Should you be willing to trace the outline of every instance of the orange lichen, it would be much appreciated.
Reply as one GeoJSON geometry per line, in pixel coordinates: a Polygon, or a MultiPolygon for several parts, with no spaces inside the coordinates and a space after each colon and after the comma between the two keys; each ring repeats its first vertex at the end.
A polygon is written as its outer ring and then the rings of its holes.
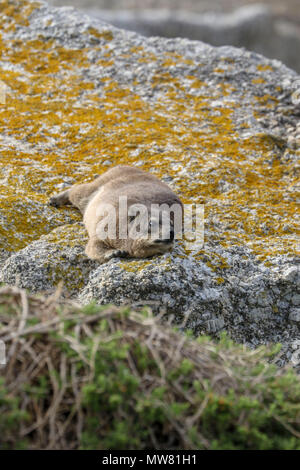
{"type": "Polygon", "coordinates": [[[33,11],[41,5],[37,2],[30,2],[23,0],[22,2],[6,1],[1,2],[0,7],[0,13],[3,19],[5,17],[4,28],[6,30],[10,30],[14,31],[16,26],[17,25],[21,25],[28,26],[29,22],[28,20],[33,11]]]}
{"type": "Polygon", "coordinates": [[[110,31],[109,30],[105,31],[99,31],[95,28],[92,27],[88,28],[87,33],[97,38],[103,39],[106,41],[112,41],[113,39],[113,33],[110,31]]]}
{"type": "Polygon", "coordinates": [[[262,96],[256,96],[255,98],[259,103],[264,105],[266,107],[273,106],[278,103],[278,99],[275,97],[268,94],[266,94],[262,96]]]}
{"type": "Polygon", "coordinates": [[[265,79],[261,78],[256,78],[258,79],[253,79],[252,82],[254,84],[263,84],[267,81],[265,79]]]}
{"type": "Polygon", "coordinates": [[[273,71],[273,69],[271,66],[267,65],[264,65],[260,64],[257,66],[257,70],[260,71],[273,71]]]}
{"type": "Polygon", "coordinates": [[[109,67],[114,65],[114,61],[112,60],[109,61],[105,60],[100,60],[97,62],[97,66],[98,65],[105,67],[109,67]]]}

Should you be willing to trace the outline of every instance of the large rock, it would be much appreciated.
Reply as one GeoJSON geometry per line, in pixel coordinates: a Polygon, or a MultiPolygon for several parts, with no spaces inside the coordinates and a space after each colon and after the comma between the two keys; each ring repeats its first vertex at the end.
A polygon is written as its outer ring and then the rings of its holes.
{"type": "Polygon", "coordinates": [[[225,327],[236,340],[255,345],[272,340],[285,343],[285,359],[290,357],[299,334],[299,276],[296,253],[296,162],[299,155],[300,113],[296,89],[300,77],[277,61],[270,61],[259,55],[230,47],[215,48],[202,43],[181,39],[145,38],[90,19],[70,8],[55,9],[42,2],[1,2],[1,39],[0,78],[7,86],[6,104],[1,105],[0,215],[1,221],[1,281],[20,285],[34,291],[53,290],[60,280],[65,280],[66,294],[87,302],[94,299],[102,303],[148,303],[156,309],[175,314],[196,331],[217,334],[225,327]],[[87,259],[83,251],[86,238],[79,213],[73,208],[54,209],[46,204],[50,195],[76,182],[87,180],[117,164],[138,165],[168,182],[185,203],[201,203],[205,205],[205,245],[178,243],[173,253],[146,260],[113,260],[101,266],[87,259]]]}
{"type": "MultiPolygon", "coordinates": [[[[197,13],[190,11],[169,9],[143,10],[99,10],[99,4],[96,9],[90,8],[85,10],[87,14],[97,17],[118,27],[135,31],[146,36],[181,37],[204,41],[215,46],[230,45],[247,48],[271,58],[282,60],[286,65],[300,72],[300,58],[298,53],[300,45],[300,23],[287,19],[285,15],[273,14],[271,8],[261,4],[243,6],[229,13],[214,12],[211,4],[210,11],[203,13],[197,13]]],[[[85,1],[80,6],[85,7],[85,1]]]]}

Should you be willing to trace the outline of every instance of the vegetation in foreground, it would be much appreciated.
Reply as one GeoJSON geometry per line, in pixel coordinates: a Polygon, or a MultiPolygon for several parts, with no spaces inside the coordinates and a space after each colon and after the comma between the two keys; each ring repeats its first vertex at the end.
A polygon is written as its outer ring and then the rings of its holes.
{"type": "Polygon", "coordinates": [[[300,380],[291,369],[279,369],[267,361],[274,352],[262,347],[252,351],[223,337],[217,344],[207,337],[194,338],[158,321],[147,308],[137,312],[129,308],[105,307],[92,304],[83,308],[69,301],[60,301],[58,294],[48,298],[29,295],[23,290],[13,287],[1,287],[0,292],[0,337],[6,344],[7,364],[1,367],[0,392],[0,448],[55,449],[276,449],[300,449],[300,380]]]}

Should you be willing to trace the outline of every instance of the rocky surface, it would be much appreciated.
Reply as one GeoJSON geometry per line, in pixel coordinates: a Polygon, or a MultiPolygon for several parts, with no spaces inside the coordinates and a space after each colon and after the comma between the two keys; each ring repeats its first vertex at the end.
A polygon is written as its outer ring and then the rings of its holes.
{"type": "Polygon", "coordinates": [[[281,60],[288,66],[300,72],[300,58],[298,53],[300,45],[300,21],[296,22],[275,14],[266,5],[256,4],[240,8],[228,13],[212,12],[198,13],[181,10],[114,10],[102,10],[91,8],[85,10],[88,15],[101,19],[118,27],[134,31],[146,36],[181,37],[203,41],[215,46],[228,45],[243,47],[262,54],[267,57],[281,60]]]}
{"type": "Polygon", "coordinates": [[[283,362],[294,356],[299,334],[299,272],[297,262],[296,209],[297,161],[299,156],[300,112],[296,90],[299,76],[278,62],[244,50],[231,47],[215,48],[200,42],[178,39],[145,38],[90,19],[70,8],[57,9],[42,3],[6,1],[0,4],[1,49],[0,78],[7,86],[6,103],[1,105],[0,170],[1,267],[0,280],[36,291],[52,291],[61,279],[65,281],[65,293],[83,302],[148,303],[156,309],[175,314],[197,332],[216,334],[225,329],[237,340],[252,345],[273,341],[284,342],[283,362]],[[146,260],[112,260],[100,266],[84,257],[86,234],[77,211],[69,207],[58,209],[46,205],[50,195],[74,183],[90,179],[117,164],[138,165],[168,182],[185,203],[205,204],[205,245],[178,242],[172,253],[146,260]]]}

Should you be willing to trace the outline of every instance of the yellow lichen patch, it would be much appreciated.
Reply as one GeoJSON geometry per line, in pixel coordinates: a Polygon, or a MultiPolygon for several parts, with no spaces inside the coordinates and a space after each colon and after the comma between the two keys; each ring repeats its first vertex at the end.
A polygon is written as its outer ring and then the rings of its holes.
{"type": "Polygon", "coordinates": [[[109,67],[114,65],[114,61],[110,60],[111,61],[104,60],[100,60],[97,62],[97,66],[98,65],[105,67],[109,67]]]}
{"type": "Polygon", "coordinates": [[[168,59],[166,60],[162,63],[163,68],[164,67],[176,66],[177,64],[177,62],[171,59],[168,59]]]}
{"type": "Polygon", "coordinates": [[[200,88],[204,86],[207,86],[206,83],[192,76],[189,76],[185,77],[191,80],[193,80],[191,84],[190,85],[191,88],[195,88],[196,89],[200,88]]]}
{"type": "Polygon", "coordinates": [[[132,272],[134,273],[140,270],[144,270],[145,268],[149,267],[154,263],[151,263],[151,260],[140,260],[135,259],[131,260],[121,260],[120,264],[120,268],[123,269],[128,272],[132,272]]]}
{"type": "Polygon", "coordinates": [[[260,64],[257,66],[257,70],[260,71],[273,71],[273,69],[271,66],[267,65],[264,65],[260,64]]]}
{"type": "MultiPolygon", "coordinates": [[[[135,273],[142,270],[153,267],[153,258],[149,259],[131,259],[121,260],[120,264],[120,268],[126,271],[126,272],[130,272],[135,273]]],[[[160,264],[162,266],[164,266],[164,270],[166,271],[168,270],[168,266],[171,266],[171,258],[166,256],[160,264]]]]}
{"type": "Polygon", "coordinates": [[[254,84],[262,84],[266,82],[266,80],[262,78],[256,78],[258,79],[253,79],[252,82],[254,84]]]}
{"type": "MultiPolygon", "coordinates": [[[[193,60],[189,59],[183,59],[183,60],[182,62],[187,65],[194,65],[195,63],[193,60]]],[[[197,64],[198,68],[200,65],[201,64],[197,64]]]]}
{"type": "Polygon", "coordinates": [[[130,48],[130,53],[133,54],[140,53],[144,52],[144,48],[141,46],[135,46],[130,48]]]}
{"type": "Polygon", "coordinates": [[[48,242],[46,243],[53,243],[62,247],[66,247],[71,248],[77,246],[82,247],[88,240],[86,232],[83,225],[79,223],[72,224],[67,224],[61,227],[59,227],[53,230],[48,234],[40,237],[48,242]]]}
{"type": "Polygon", "coordinates": [[[175,59],[181,59],[183,58],[182,55],[179,54],[175,52],[166,52],[166,56],[168,56],[175,59]]]}
{"type": "Polygon", "coordinates": [[[96,28],[90,27],[89,29],[88,27],[87,33],[97,38],[102,38],[106,41],[112,41],[113,39],[113,34],[110,30],[104,31],[99,32],[96,28]]]}
{"type": "Polygon", "coordinates": [[[138,62],[141,63],[150,63],[154,61],[154,63],[157,59],[157,58],[154,54],[150,53],[148,54],[146,55],[148,56],[143,56],[138,59],[138,62]]]}
{"type": "Polygon", "coordinates": [[[214,271],[229,268],[229,267],[228,263],[226,259],[217,253],[213,255],[210,255],[210,259],[211,260],[207,261],[207,265],[214,271]]]}
{"type": "Polygon", "coordinates": [[[272,106],[278,103],[278,99],[277,98],[272,96],[268,94],[261,96],[256,96],[255,99],[261,104],[267,107],[270,106],[272,106]]]}
{"type": "Polygon", "coordinates": [[[40,6],[40,3],[36,2],[29,2],[24,0],[21,2],[11,1],[7,1],[1,2],[0,7],[0,12],[2,20],[1,22],[5,30],[14,30],[16,25],[21,25],[28,26],[28,19],[34,10],[40,6]]]}

